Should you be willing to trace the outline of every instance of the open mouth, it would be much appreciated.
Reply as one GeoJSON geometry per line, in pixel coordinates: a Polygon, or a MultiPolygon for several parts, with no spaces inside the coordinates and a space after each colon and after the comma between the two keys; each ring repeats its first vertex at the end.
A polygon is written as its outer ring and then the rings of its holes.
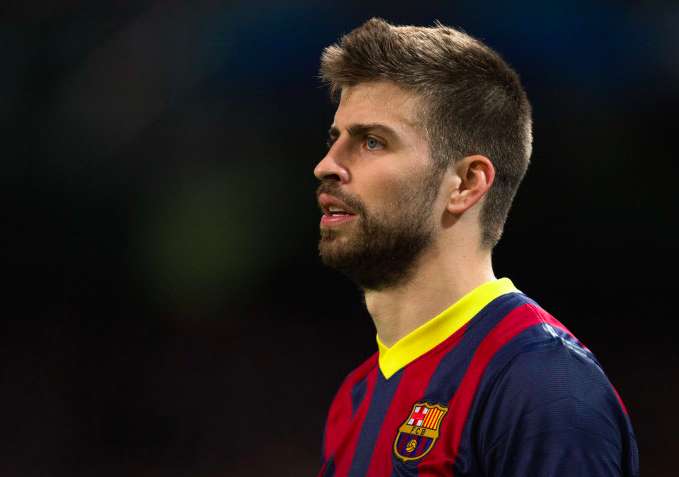
{"type": "Polygon", "coordinates": [[[349,208],[338,199],[328,194],[324,193],[319,195],[319,204],[323,213],[321,220],[321,225],[336,225],[350,221],[356,216],[349,208]]]}
{"type": "Polygon", "coordinates": [[[355,217],[355,214],[349,212],[339,208],[335,207],[329,207],[324,213],[321,218],[321,225],[336,225],[347,222],[351,220],[355,217]]]}

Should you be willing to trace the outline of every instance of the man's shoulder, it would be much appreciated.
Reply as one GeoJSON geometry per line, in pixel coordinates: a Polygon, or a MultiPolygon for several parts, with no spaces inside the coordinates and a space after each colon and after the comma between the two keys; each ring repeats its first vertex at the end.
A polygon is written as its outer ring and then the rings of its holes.
{"type": "Polygon", "coordinates": [[[571,459],[574,468],[587,462],[593,475],[604,475],[598,468],[624,467],[623,475],[638,475],[636,442],[626,407],[592,352],[561,324],[539,307],[531,305],[520,311],[537,320],[537,324],[527,328],[505,344],[486,368],[474,408],[475,437],[487,468],[505,469],[508,475],[526,475],[521,469],[546,469],[544,475],[551,474],[551,469],[564,459],[571,459]],[[518,456],[507,461],[507,456],[518,456]]]}
{"type": "Polygon", "coordinates": [[[555,336],[547,337],[541,331],[542,336],[534,336],[535,329],[533,332],[517,339],[517,343],[500,352],[488,370],[486,385],[494,389],[502,400],[520,398],[525,401],[528,408],[538,405],[543,401],[554,401],[567,397],[584,402],[590,402],[605,396],[614,397],[615,392],[603,369],[592,353],[587,349],[581,346],[571,336],[560,336],[559,332],[554,332],[555,336]]]}
{"type": "MultiPolygon", "coordinates": [[[[539,409],[560,408],[566,406],[577,407],[579,412],[586,408],[599,410],[606,409],[617,415],[625,415],[627,410],[594,354],[572,333],[560,322],[536,304],[532,303],[522,307],[515,317],[507,316],[508,320],[524,321],[532,324],[505,341],[486,368],[481,385],[484,403],[492,407],[495,402],[516,412],[529,414],[539,409]]],[[[496,336],[488,339],[502,340],[496,336]]]]}
{"type": "Polygon", "coordinates": [[[541,354],[540,350],[553,350],[556,354],[600,368],[600,364],[593,353],[562,323],[530,298],[525,297],[525,301],[510,312],[485,336],[479,347],[481,352],[485,349],[494,351],[493,362],[494,368],[503,367],[510,365],[515,366],[525,363],[529,363],[532,359],[536,359],[546,365],[554,363],[541,354]],[[522,359],[516,359],[523,354],[527,354],[522,359]]]}

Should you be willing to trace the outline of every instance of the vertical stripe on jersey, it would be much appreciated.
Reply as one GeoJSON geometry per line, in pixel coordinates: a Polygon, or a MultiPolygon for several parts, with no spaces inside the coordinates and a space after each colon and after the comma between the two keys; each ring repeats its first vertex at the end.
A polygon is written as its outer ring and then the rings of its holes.
{"type": "Polygon", "coordinates": [[[495,326],[483,340],[476,351],[462,380],[450,404],[449,413],[452,418],[445,430],[446,435],[442,437],[449,446],[442,446],[433,450],[438,453],[449,451],[451,462],[455,462],[458,453],[462,435],[479,384],[488,364],[497,352],[506,344],[524,330],[543,321],[541,316],[527,309],[533,308],[530,303],[515,309],[495,326]]]}
{"type": "Polygon", "coordinates": [[[351,391],[352,407],[352,416],[354,415],[359,407],[365,396],[367,385],[367,376],[354,386],[351,391]]]}
{"type": "Polygon", "coordinates": [[[363,423],[351,466],[350,476],[363,477],[366,475],[374,449],[374,446],[380,433],[385,416],[392,403],[392,400],[403,375],[403,369],[399,371],[387,381],[377,367],[375,389],[370,400],[370,405],[366,416],[363,423]]]}
{"type": "Polygon", "coordinates": [[[476,350],[492,329],[511,312],[518,307],[531,301],[526,296],[519,293],[512,293],[499,297],[490,303],[483,309],[470,322],[464,337],[460,344],[448,353],[442,360],[432,379],[424,398],[442,404],[448,403],[455,393],[466,372],[476,350]],[[441,386],[440,382],[447,382],[447,386],[441,386]]]}
{"type": "Polygon", "coordinates": [[[347,475],[352,462],[352,456],[354,456],[359,436],[359,430],[363,427],[376,386],[376,378],[379,373],[376,359],[368,361],[372,364],[372,368],[367,377],[367,381],[365,397],[360,405],[355,415],[350,420],[345,418],[352,414],[345,412],[339,415],[345,416],[341,426],[337,425],[333,436],[328,436],[329,441],[332,437],[333,442],[328,443],[328,451],[335,450],[334,455],[331,455],[335,465],[335,475],[339,476],[343,476],[347,475]]]}
{"type": "Polygon", "coordinates": [[[335,477],[335,472],[334,461],[331,457],[325,464],[322,468],[319,477],[335,477]]]}
{"type": "Polygon", "coordinates": [[[326,421],[323,439],[323,458],[325,462],[332,457],[336,462],[335,451],[338,447],[351,428],[356,409],[352,409],[353,404],[350,398],[353,387],[359,382],[365,380],[366,384],[366,392],[363,394],[369,393],[369,386],[370,376],[372,372],[374,378],[374,371],[377,364],[377,352],[348,375],[340,387],[333,400],[326,421]],[[332,428],[332,432],[327,432],[332,428]]]}
{"type": "MultiPolygon", "coordinates": [[[[488,419],[498,420],[506,423],[510,416],[481,413],[478,408],[486,403],[489,398],[487,393],[481,394],[484,390],[493,388],[496,377],[506,368],[508,363],[513,362],[518,355],[527,352],[562,346],[580,355],[585,359],[598,365],[593,355],[581,345],[573,335],[569,333],[563,325],[540,309],[537,305],[528,304],[520,309],[524,315],[533,315],[537,317],[535,323],[522,329],[511,337],[499,348],[493,353],[481,374],[480,379],[473,396],[468,415],[480,417],[473,422],[469,419],[464,423],[456,458],[455,467],[458,472],[482,472],[469,466],[482,463],[470,455],[473,436],[480,439],[484,439],[483,434],[479,434],[481,425],[488,419]],[[558,346],[554,341],[560,342],[558,346]]],[[[477,452],[484,452],[480,447],[477,452]]]]}

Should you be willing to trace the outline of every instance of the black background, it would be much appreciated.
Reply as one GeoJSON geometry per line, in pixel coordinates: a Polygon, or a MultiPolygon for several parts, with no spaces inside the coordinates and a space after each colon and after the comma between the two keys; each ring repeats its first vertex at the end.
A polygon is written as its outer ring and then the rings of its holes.
{"type": "Polygon", "coordinates": [[[323,420],[333,394],[346,373],[375,351],[374,330],[354,285],[320,265],[316,252],[319,214],[315,203],[313,167],[324,153],[325,137],[334,109],[316,76],[321,49],[375,14],[396,23],[431,24],[435,19],[461,28],[497,49],[520,73],[534,108],[534,154],[503,238],[494,255],[496,275],[506,276],[568,326],[598,357],[627,404],[638,437],[643,475],[670,476],[675,469],[678,388],[675,313],[677,108],[679,104],[679,6],[674,2],[471,2],[390,2],[329,4],[324,2],[110,1],[11,2],[0,7],[0,129],[3,133],[3,190],[6,195],[6,309],[0,341],[0,476],[313,476],[318,466],[323,420]]]}

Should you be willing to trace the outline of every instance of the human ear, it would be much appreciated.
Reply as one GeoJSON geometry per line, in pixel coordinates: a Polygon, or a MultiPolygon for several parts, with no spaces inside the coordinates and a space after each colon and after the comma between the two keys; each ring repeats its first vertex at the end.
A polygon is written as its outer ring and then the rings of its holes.
{"type": "Polygon", "coordinates": [[[482,199],[490,188],[495,178],[495,169],[491,161],[487,157],[480,155],[470,155],[458,161],[453,165],[456,176],[457,188],[450,194],[446,208],[450,213],[458,215],[461,214],[472,207],[482,199]]]}

